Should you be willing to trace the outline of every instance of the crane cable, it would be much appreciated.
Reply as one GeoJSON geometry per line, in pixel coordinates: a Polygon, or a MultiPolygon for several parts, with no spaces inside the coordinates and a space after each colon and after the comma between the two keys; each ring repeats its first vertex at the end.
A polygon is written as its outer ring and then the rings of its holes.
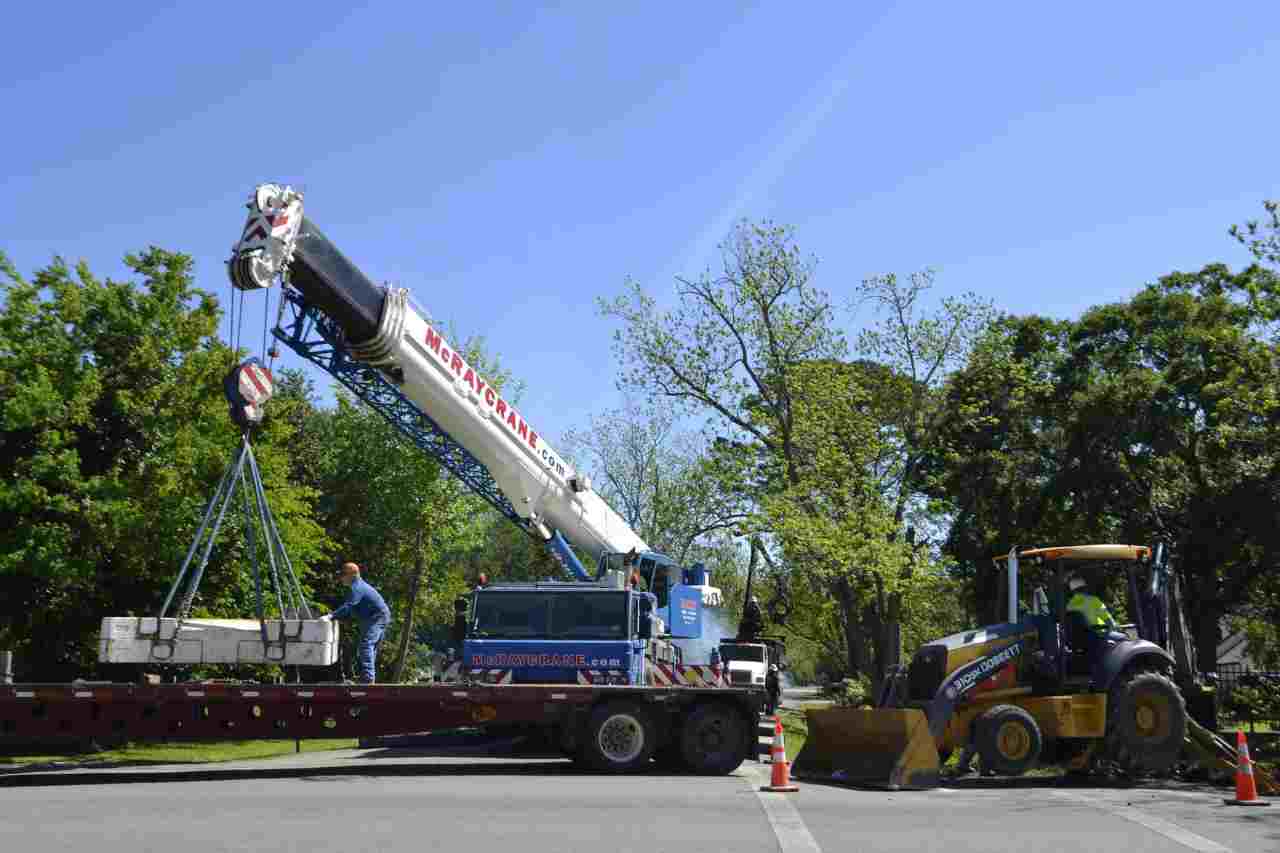
{"type": "Polygon", "coordinates": [[[267,343],[270,307],[271,293],[271,289],[267,288],[265,296],[263,315],[263,336],[261,356],[264,362],[268,359],[267,349],[267,343]]]}
{"type": "MultiPolygon", "coordinates": [[[[264,309],[264,346],[265,356],[268,360],[268,370],[274,377],[274,362],[280,354],[278,346],[273,341],[268,349],[266,345],[267,337],[267,325],[270,312],[270,290],[264,309]]],[[[288,269],[287,267],[280,273],[280,284],[281,292],[277,300],[276,325],[277,329],[281,326],[286,305],[285,290],[289,285],[288,269]]]]}

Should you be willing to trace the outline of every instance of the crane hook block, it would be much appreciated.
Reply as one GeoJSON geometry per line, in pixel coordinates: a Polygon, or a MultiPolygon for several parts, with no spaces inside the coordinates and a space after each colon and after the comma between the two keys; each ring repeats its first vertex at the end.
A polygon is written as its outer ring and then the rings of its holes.
{"type": "Polygon", "coordinates": [[[224,379],[224,391],[230,406],[231,419],[238,427],[245,428],[260,423],[263,417],[265,404],[274,393],[272,371],[256,357],[252,357],[231,370],[224,379]]]}

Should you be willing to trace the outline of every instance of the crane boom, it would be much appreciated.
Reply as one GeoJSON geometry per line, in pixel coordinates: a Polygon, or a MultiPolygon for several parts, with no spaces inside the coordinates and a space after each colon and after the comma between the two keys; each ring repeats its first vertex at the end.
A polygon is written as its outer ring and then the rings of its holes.
{"type": "MultiPolygon", "coordinates": [[[[563,539],[605,555],[644,554],[670,565],[671,561],[651,552],[647,544],[508,400],[469,363],[405,289],[376,286],[303,215],[302,194],[284,185],[262,184],[250,195],[248,221],[227,265],[233,284],[242,291],[266,288],[279,278],[286,283],[285,298],[296,318],[291,331],[277,329],[277,337],[330,372],[515,523],[538,536],[579,579],[590,580],[563,539]],[[304,338],[303,319],[308,317],[326,345],[322,358],[304,338]]],[[[684,581],[699,590],[705,605],[720,606],[723,597],[700,571],[684,581]]]]}

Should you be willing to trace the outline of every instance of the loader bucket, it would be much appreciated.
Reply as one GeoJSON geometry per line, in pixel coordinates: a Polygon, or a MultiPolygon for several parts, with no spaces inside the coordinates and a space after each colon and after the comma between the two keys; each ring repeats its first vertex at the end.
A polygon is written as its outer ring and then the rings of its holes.
{"type": "Polygon", "coordinates": [[[808,732],[806,741],[794,762],[793,773],[796,777],[891,789],[926,789],[938,786],[940,766],[939,755],[924,712],[916,709],[845,709],[807,710],[808,732]]]}

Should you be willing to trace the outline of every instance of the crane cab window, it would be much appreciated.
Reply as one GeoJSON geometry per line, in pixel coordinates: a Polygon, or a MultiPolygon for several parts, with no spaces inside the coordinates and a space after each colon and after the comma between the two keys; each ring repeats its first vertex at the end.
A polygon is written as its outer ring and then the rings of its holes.
{"type": "Polygon", "coordinates": [[[666,566],[659,566],[655,568],[654,580],[650,590],[656,595],[659,610],[668,606],[670,595],[670,584],[666,566]]]}
{"type": "Polygon", "coordinates": [[[747,662],[765,662],[765,650],[764,646],[740,645],[722,645],[720,649],[721,659],[726,662],[734,661],[747,662]]]}
{"type": "Polygon", "coordinates": [[[548,596],[532,593],[489,592],[479,594],[476,599],[474,625],[475,635],[479,637],[510,638],[533,638],[546,636],[548,629],[548,596]]]}
{"type": "Polygon", "coordinates": [[[627,636],[628,620],[628,596],[624,593],[574,593],[554,595],[551,600],[551,636],[559,638],[598,639],[622,639],[627,636]]]}
{"type": "Polygon", "coordinates": [[[663,609],[669,605],[671,583],[669,574],[674,567],[669,564],[659,562],[651,558],[643,558],[640,562],[641,575],[646,584],[646,590],[654,594],[657,598],[657,609],[663,609]]]}
{"type": "Polygon", "coordinates": [[[627,596],[626,592],[482,592],[476,597],[473,637],[480,639],[625,639],[628,627],[627,596]]]}

